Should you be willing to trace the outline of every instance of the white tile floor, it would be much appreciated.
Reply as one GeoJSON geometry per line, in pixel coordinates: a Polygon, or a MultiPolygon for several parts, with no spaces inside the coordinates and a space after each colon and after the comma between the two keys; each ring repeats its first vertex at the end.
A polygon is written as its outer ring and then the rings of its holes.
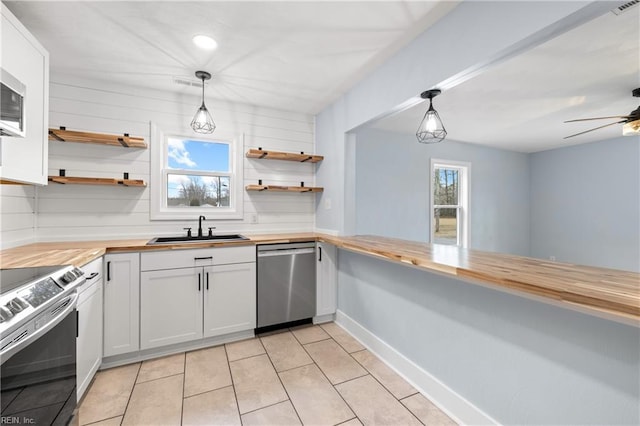
{"type": "Polygon", "coordinates": [[[267,336],[170,356],[102,371],[98,373],[80,405],[79,416],[80,424],[105,425],[360,425],[454,425],[454,422],[334,322],[283,331],[267,336]]]}

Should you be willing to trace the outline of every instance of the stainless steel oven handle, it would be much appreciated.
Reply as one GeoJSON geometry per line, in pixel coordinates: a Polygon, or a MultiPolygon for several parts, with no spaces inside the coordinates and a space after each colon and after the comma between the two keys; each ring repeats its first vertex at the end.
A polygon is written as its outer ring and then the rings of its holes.
{"type": "Polygon", "coordinates": [[[64,309],[56,313],[56,316],[22,340],[20,340],[17,344],[10,346],[5,350],[0,352],[0,358],[3,364],[4,363],[9,360],[12,356],[23,348],[43,335],[60,323],[66,316],[76,308],[78,296],[77,292],[74,291],[73,293],[56,303],[54,307],[68,300],[70,301],[64,309]]]}

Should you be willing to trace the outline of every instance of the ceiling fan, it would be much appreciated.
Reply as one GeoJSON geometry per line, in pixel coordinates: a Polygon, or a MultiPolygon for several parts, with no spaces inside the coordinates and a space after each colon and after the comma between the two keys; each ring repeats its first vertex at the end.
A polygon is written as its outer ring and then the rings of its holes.
{"type": "MultiPolygon", "coordinates": [[[[617,121],[600,126],[562,138],[567,139],[600,129],[618,124],[623,124],[623,135],[640,135],[640,106],[627,115],[601,117],[577,119],[565,121],[564,123],[608,119],[619,119],[617,121]]],[[[632,91],[632,95],[635,97],[640,97],[640,88],[637,88],[632,91]]]]}

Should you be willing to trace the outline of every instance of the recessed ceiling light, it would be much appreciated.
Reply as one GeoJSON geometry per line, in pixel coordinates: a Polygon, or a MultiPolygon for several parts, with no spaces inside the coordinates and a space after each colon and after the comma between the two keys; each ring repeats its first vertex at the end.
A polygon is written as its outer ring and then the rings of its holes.
{"type": "Polygon", "coordinates": [[[195,45],[203,49],[209,50],[213,50],[217,48],[217,42],[212,38],[208,36],[204,35],[197,35],[192,38],[195,45]]]}

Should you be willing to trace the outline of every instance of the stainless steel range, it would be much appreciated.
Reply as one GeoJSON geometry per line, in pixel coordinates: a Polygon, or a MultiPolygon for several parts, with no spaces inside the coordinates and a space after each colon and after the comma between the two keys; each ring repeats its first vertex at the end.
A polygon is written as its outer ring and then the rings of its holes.
{"type": "Polygon", "coordinates": [[[6,269],[0,270],[0,379],[2,408],[0,423],[27,424],[69,424],[74,416],[76,405],[76,353],[77,319],[76,311],[77,287],[86,282],[81,270],[70,266],[6,269]]]}

